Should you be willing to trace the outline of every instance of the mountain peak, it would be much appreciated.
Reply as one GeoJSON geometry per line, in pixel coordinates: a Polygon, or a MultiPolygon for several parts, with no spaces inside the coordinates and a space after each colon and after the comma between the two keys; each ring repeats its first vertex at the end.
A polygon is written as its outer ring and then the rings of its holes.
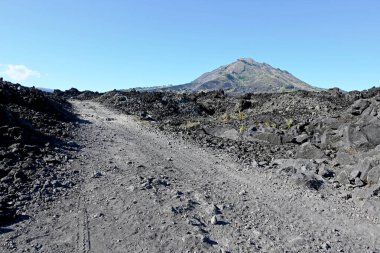
{"type": "Polygon", "coordinates": [[[249,65],[254,65],[252,64],[257,63],[251,58],[240,58],[236,60],[239,61],[249,65]]]}
{"type": "Polygon", "coordinates": [[[206,73],[197,78],[193,82],[175,87],[174,89],[188,89],[198,91],[203,90],[205,91],[223,89],[227,92],[233,93],[256,92],[278,92],[299,90],[314,91],[317,89],[302,81],[286,71],[273,67],[269,64],[257,62],[251,58],[240,58],[230,64],[222,66],[212,71],[206,73]]]}

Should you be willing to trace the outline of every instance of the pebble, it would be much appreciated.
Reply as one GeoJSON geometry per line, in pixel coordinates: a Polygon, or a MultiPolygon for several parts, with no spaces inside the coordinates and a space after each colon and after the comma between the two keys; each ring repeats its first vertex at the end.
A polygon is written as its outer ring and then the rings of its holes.
{"type": "Polygon", "coordinates": [[[329,241],[325,242],[319,247],[322,249],[327,250],[331,248],[330,243],[329,241]]]}
{"type": "Polygon", "coordinates": [[[214,225],[218,224],[218,220],[216,216],[215,215],[213,216],[212,217],[210,221],[212,225],[214,225]]]}
{"type": "Polygon", "coordinates": [[[244,190],[241,190],[239,193],[239,195],[246,195],[248,193],[244,190]]]}

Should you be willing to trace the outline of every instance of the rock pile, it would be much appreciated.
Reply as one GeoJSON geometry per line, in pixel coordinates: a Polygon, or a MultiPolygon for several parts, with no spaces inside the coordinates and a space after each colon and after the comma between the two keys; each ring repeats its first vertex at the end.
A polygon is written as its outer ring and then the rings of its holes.
{"type": "Polygon", "coordinates": [[[243,163],[258,168],[268,168],[277,169],[280,173],[285,171],[310,188],[318,189],[328,182],[345,187],[361,187],[367,185],[375,185],[379,184],[380,118],[380,88],[374,88],[365,91],[343,92],[337,88],[319,92],[311,92],[301,91],[288,93],[260,94],[245,94],[239,97],[227,96],[222,91],[190,93],[115,91],[98,96],[97,101],[126,113],[138,116],[143,120],[149,120],[161,130],[173,132],[207,147],[227,152],[243,163]]]}
{"type": "Polygon", "coordinates": [[[71,158],[66,150],[74,148],[74,143],[69,139],[74,128],[74,117],[70,110],[70,104],[58,97],[33,88],[28,88],[7,82],[0,79],[0,223],[11,221],[15,216],[23,211],[26,203],[40,197],[46,200],[51,199],[53,194],[66,187],[73,185],[64,174],[66,173],[58,169],[62,161],[67,161],[71,158]]]}

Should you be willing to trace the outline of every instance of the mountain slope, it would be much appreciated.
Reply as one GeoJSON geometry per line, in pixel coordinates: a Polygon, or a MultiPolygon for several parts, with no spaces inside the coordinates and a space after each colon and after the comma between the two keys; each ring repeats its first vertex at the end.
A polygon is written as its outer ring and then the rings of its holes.
{"type": "Polygon", "coordinates": [[[210,72],[204,74],[190,83],[169,88],[174,90],[187,89],[198,91],[203,90],[215,90],[222,89],[232,93],[255,92],[277,92],[297,90],[315,91],[317,89],[298,79],[288,72],[271,66],[269,64],[257,62],[250,58],[241,58],[230,64],[222,66],[210,72]]]}

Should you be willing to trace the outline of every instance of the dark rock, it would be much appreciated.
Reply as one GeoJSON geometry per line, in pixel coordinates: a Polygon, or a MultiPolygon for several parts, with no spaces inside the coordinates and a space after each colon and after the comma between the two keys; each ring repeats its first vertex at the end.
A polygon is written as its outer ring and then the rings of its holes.
{"type": "Polygon", "coordinates": [[[5,224],[11,222],[15,219],[16,215],[16,210],[14,209],[5,207],[0,204],[0,224],[5,224]]]}
{"type": "Polygon", "coordinates": [[[308,142],[301,145],[298,150],[295,157],[298,158],[317,159],[323,158],[324,157],[324,153],[318,148],[313,145],[309,142],[308,142]]]}
{"type": "Polygon", "coordinates": [[[380,130],[379,132],[380,126],[380,119],[378,122],[366,124],[361,130],[364,135],[365,135],[368,142],[374,146],[380,145],[380,130]]]}
{"type": "Polygon", "coordinates": [[[365,109],[369,107],[370,103],[368,100],[359,100],[355,102],[352,106],[351,113],[354,115],[358,115],[362,114],[362,113],[365,109]]]}
{"type": "Polygon", "coordinates": [[[64,99],[55,94],[43,92],[34,88],[29,88],[1,80],[0,83],[0,177],[1,187],[0,187],[2,199],[7,199],[6,204],[0,203],[0,220],[8,220],[14,218],[14,214],[24,207],[27,202],[37,197],[36,195],[40,193],[44,194],[48,192],[49,185],[41,185],[38,181],[38,177],[49,178],[54,178],[56,175],[56,171],[45,168],[46,162],[60,163],[60,157],[66,152],[63,148],[68,137],[74,129],[75,116],[71,112],[71,105],[64,99]],[[45,161],[40,158],[44,157],[45,161]]]}
{"type": "Polygon", "coordinates": [[[321,167],[318,172],[318,174],[325,178],[333,178],[335,176],[335,172],[332,170],[325,167],[321,167]]]}
{"type": "Polygon", "coordinates": [[[323,186],[324,182],[324,180],[319,176],[315,174],[311,173],[305,173],[302,172],[294,174],[291,178],[294,180],[295,180],[296,184],[303,185],[309,188],[314,190],[318,190],[323,186]]]}

